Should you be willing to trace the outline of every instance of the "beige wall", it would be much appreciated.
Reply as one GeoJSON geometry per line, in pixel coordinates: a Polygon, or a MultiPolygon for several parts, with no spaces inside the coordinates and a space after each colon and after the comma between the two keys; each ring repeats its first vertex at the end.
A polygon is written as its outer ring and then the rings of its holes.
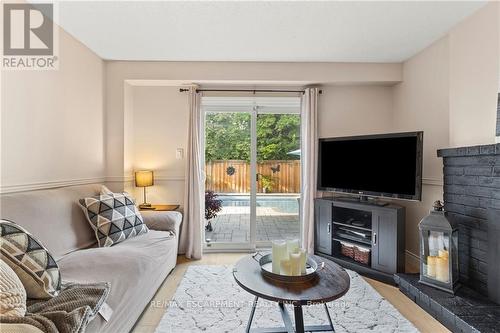
{"type": "Polygon", "coordinates": [[[105,174],[105,150],[103,93],[104,85],[104,61],[60,28],[59,33],[59,69],[51,71],[2,71],[1,134],[1,192],[93,181],[103,181],[105,174]]]}
{"type": "Polygon", "coordinates": [[[499,32],[498,27],[500,23],[498,9],[500,3],[494,2],[484,7],[451,30],[449,36],[450,60],[450,146],[461,146],[491,143],[495,143],[495,135],[497,100],[499,76],[499,32]]]}
{"type": "Polygon", "coordinates": [[[422,202],[401,202],[407,207],[406,224],[406,247],[411,253],[418,254],[418,223],[428,212],[434,200],[442,200],[443,192],[442,160],[436,156],[437,149],[456,146],[493,143],[495,139],[495,120],[500,58],[498,29],[499,19],[498,3],[490,3],[452,29],[448,34],[404,63],[403,68],[403,82],[394,86],[394,130],[400,131],[413,130],[424,130],[424,139],[423,198],[422,202]]]}
{"type": "Polygon", "coordinates": [[[357,135],[381,133],[391,131],[392,127],[393,108],[392,105],[392,87],[388,86],[362,85],[350,85],[346,86],[327,86],[323,87],[323,94],[320,96],[318,110],[318,132],[320,137],[328,137],[357,135]]]}
{"type": "Polygon", "coordinates": [[[449,142],[449,79],[448,38],[443,38],[403,64],[403,82],[394,86],[394,129],[398,131],[411,131],[424,130],[424,157],[423,172],[424,178],[435,180],[442,180],[442,161],[436,156],[436,150],[448,146],[449,142]]]}
{"type": "MultiPolygon", "coordinates": [[[[182,204],[184,192],[185,162],[185,151],[187,142],[188,126],[188,94],[179,92],[179,87],[140,87],[134,86],[132,90],[134,124],[131,132],[125,135],[132,137],[132,144],[133,156],[129,164],[136,170],[155,170],[155,186],[147,188],[148,202],[159,204],[163,203],[182,204]],[[184,149],[184,158],[176,159],[176,148],[184,149]]],[[[142,203],[143,197],[142,188],[135,188],[133,192],[138,200],[142,203]]]]}

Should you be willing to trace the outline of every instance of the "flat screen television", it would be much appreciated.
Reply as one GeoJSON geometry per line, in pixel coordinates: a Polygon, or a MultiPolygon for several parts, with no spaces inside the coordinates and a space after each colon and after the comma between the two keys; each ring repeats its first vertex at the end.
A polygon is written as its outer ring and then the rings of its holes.
{"type": "Polygon", "coordinates": [[[402,133],[332,138],[324,138],[319,140],[318,180],[318,190],[326,191],[350,193],[364,196],[398,198],[412,200],[421,200],[422,182],[422,168],[423,132],[408,132],[402,133]]]}

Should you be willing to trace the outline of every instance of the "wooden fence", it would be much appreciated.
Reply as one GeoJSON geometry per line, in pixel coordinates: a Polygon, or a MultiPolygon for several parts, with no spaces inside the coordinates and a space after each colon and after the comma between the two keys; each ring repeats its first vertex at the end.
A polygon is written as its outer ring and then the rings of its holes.
{"type": "MultiPolygon", "coordinates": [[[[213,161],[206,163],[205,167],[206,177],[206,189],[221,193],[250,193],[250,163],[242,160],[228,160],[226,161],[213,161]]],[[[272,160],[272,161],[257,162],[257,172],[259,180],[257,184],[257,193],[264,193],[263,178],[267,178],[271,183],[271,188],[270,193],[300,193],[300,160],[272,160]]]]}

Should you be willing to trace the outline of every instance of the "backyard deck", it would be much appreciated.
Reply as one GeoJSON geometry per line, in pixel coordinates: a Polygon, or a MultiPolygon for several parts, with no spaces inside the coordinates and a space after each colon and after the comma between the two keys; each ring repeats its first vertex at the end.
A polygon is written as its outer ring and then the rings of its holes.
{"type": "MultiPolygon", "coordinates": [[[[211,222],[214,231],[205,233],[206,240],[210,239],[210,242],[250,242],[250,211],[248,206],[225,206],[222,210],[211,222]]],[[[256,228],[256,241],[270,241],[276,239],[285,239],[291,237],[298,238],[300,233],[299,218],[298,213],[290,213],[284,212],[274,207],[257,207],[256,228]]]]}

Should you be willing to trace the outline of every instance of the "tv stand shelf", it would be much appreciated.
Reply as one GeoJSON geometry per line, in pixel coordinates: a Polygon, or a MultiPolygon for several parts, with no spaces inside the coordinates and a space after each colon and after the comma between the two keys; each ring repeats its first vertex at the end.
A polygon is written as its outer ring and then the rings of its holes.
{"type": "Polygon", "coordinates": [[[317,198],[315,202],[315,253],[330,258],[346,268],[385,282],[393,283],[392,274],[404,272],[405,228],[405,208],[393,204],[377,205],[362,202],[339,200],[335,198],[317,198]],[[371,251],[369,265],[357,261],[353,258],[344,256],[341,252],[343,246],[354,246],[365,251],[371,251]]]}
{"type": "Polygon", "coordinates": [[[366,228],[362,227],[354,226],[350,224],[347,224],[333,221],[333,224],[336,225],[347,227],[364,231],[370,231],[370,232],[373,230],[366,228]]]}
{"type": "Polygon", "coordinates": [[[367,248],[365,247],[371,248],[371,242],[362,242],[358,240],[356,240],[340,237],[335,237],[335,235],[332,239],[335,241],[349,243],[363,247],[367,248]]]}

